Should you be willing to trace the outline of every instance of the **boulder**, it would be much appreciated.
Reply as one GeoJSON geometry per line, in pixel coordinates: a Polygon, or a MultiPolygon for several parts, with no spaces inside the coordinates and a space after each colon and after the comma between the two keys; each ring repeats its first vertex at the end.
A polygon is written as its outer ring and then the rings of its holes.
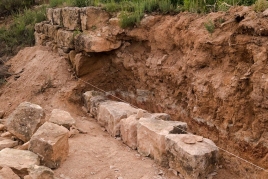
{"type": "Polygon", "coordinates": [[[62,26],[62,9],[60,8],[55,8],[54,10],[53,8],[53,13],[52,14],[53,20],[52,21],[53,25],[58,25],[62,26]]]}
{"type": "Polygon", "coordinates": [[[73,125],[75,125],[75,121],[73,117],[69,114],[71,113],[58,109],[54,109],[51,114],[51,116],[49,120],[49,122],[57,124],[63,126],[68,129],[73,125]]]}
{"type": "Polygon", "coordinates": [[[34,179],[55,179],[54,176],[54,172],[49,168],[48,167],[35,165],[34,167],[33,165],[33,167],[29,169],[29,178],[34,179]]]}
{"type": "Polygon", "coordinates": [[[57,35],[57,31],[59,28],[59,26],[48,24],[44,24],[43,27],[43,32],[45,35],[51,39],[56,39],[57,35]]]}
{"type": "Polygon", "coordinates": [[[19,175],[21,176],[28,174],[28,169],[32,167],[34,165],[39,165],[40,161],[39,160],[38,155],[30,151],[14,149],[6,148],[0,151],[0,168],[3,167],[8,167],[12,169],[19,175]]]}
{"type": "Polygon", "coordinates": [[[191,134],[182,134],[178,135],[174,134],[170,134],[166,136],[166,150],[168,151],[169,167],[179,172],[183,175],[185,179],[201,179],[206,178],[209,173],[213,172],[216,168],[216,164],[218,160],[218,149],[214,143],[211,140],[204,138],[200,141],[200,136],[196,136],[191,134]],[[189,138],[192,138],[191,142],[189,142],[189,138]]]}
{"type": "Polygon", "coordinates": [[[87,33],[83,33],[79,35],[78,35],[75,40],[75,47],[76,51],[95,52],[106,52],[117,49],[121,46],[121,40],[117,40],[116,37],[112,38],[107,38],[109,37],[99,35],[94,33],[95,34],[87,33]]]}
{"type": "Polygon", "coordinates": [[[13,172],[11,168],[7,167],[3,167],[0,171],[0,179],[20,179],[20,177],[13,172]]]}
{"type": "Polygon", "coordinates": [[[35,41],[35,45],[45,45],[48,39],[48,38],[45,34],[39,33],[36,31],[34,33],[35,41]]]}
{"type": "Polygon", "coordinates": [[[80,8],[76,7],[64,7],[66,8],[62,8],[62,19],[63,27],[64,27],[68,30],[81,30],[80,12],[80,8]]]}
{"type": "Polygon", "coordinates": [[[50,168],[55,169],[53,168],[58,168],[62,162],[66,159],[69,151],[68,137],[69,137],[68,133],[69,131],[65,128],[62,126],[48,122],[46,122],[40,127],[32,137],[30,141],[29,148],[29,150],[41,156],[41,163],[50,168]]]}
{"type": "Polygon", "coordinates": [[[22,102],[11,114],[7,119],[6,124],[6,126],[9,132],[10,132],[18,138],[25,142],[29,141],[34,132],[38,129],[38,127],[42,125],[45,121],[45,114],[43,108],[38,105],[27,102],[22,102]]]}
{"type": "Polygon", "coordinates": [[[83,96],[84,105],[87,111],[91,113],[93,117],[97,117],[97,110],[100,103],[106,101],[106,97],[105,97],[103,92],[95,91],[88,91],[84,93],[83,96]]]}
{"type": "Polygon", "coordinates": [[[12,137],[13,135],[11,133],[7,131],[7,132],[2,133],[1,136],[2,137],[12,137]]]}
{"type": "Polygon", "coordinates": [[[85,8],[81,8],[80,12],[80,16],[81,20],[82,31],[89,30],[95,30],[95,29],[103,26],[106,25],[110,17],[110,15],[105,11],[100,8],[94,7],[83,7],[85,8]]]}
{"type": "Polygon", "coordinates": [[[75,49],[74,48],[74,36],[72,31],[68,31],[61,29],[60,28],[57,32],[57,41],[56,39],[58,47],[63,48],[75,49]]]}
{"type": "Polygon", "coordinates": [[[108,101],[100,104],[98,110],[98,115],[97,119],[100,125],[106,128],[106,129],[110,135],[115,137],[120,136],[120,120],[128,117],[133,114],[137,113],[138,109],[135,108],[126,103],[120,102],[108,101]]]}
{"type": "Polygon", "coordinates": [[[187,130],[187,125],[185,122],[173,121],[167,121],[159,120],[152,118],[141,118],[138,123],[137,128],[137,144],[138,152],[145,156],[149,156],[152,158],[159,164],[166,167],[168,166],[168,161],[166,147],[166,138],[165,140],[166,135],[171,134],[177,133],[178,134],[182,133],[187,130]],[[183,131],[180,130],[183,129],[183,131]]]}
{"type": "Polygon", "coordinates": [[[5,148],[12,148],[18,145],[18,141],[14,141],[10,139],[2,138],[0,136],[0,150],[4,149],[5,148]]]}

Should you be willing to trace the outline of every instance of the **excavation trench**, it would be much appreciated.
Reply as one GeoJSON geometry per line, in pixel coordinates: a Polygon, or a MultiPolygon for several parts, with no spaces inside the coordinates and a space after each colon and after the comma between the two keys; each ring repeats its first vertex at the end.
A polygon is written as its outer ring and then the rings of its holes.
{"type": "MultiPolygon", "coordinates": [[[[191,132],[213,140],[217,145],[264,168],[268,168],[267,107],[268,103],[266,98],[267,88],[267,38],[268,24],[265,15],[253,11],[248,7],[240,7],[232,8],[227,12],[211,13],[207,15],[202,15],[187,13],[183,13],[173,16],[165,15],[146,16],[137,27],[129,29],[121,29],[118,25],[118,19],[100,9],[91,7],[85,9],[73,8],[64,8],[48,9],[47,14],[49,21],[37,24],[35,33],[37,45],[46,45],[70,61],[77,76],[82,80],[80,85],[70,97],[71,101],[78,102],[82,93],[91,90],[104,90],[112,99],[116,96],[140,108],[153,112],[164,112],[170,114],[173,120],[183,121],[187,123],[191,132]],[[216,29],[210,34],[203,25],[211,19],[216,29]],[[96,17],[87,15],[94,11],[97,15],[103,17],[101,21],[96,17]],[[238,16],[243,16],[243,20],[238,22],[233,19],[238,16]],[[62,19],[63,28],[58,25],[62,19]],[[79,28],[79,33],[73,33],[79,28]],[[96,28],[92,29],[93,24],[96,28]]],[[[241,174],[257,169],[245,163],[229,156],[223,152],[224,160],[235,162],[240,166],[231,169],[241,174]]]]}

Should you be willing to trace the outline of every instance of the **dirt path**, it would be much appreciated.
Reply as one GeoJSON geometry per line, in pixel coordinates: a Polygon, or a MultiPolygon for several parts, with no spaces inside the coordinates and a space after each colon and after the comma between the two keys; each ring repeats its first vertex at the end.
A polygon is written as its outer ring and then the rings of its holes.
{"type": "MultiPolygon", "coordinates": [[[[111,137],[91,118],[81,108],[81,103],[80,98],[85,86],[74,79],[69,63],[61,57],[56,54],[51,52],[45,47],[37,47],[26,48],[7,63],[11,66],[11,71],[15,72],[24,71],[18,76],[14,76],[10,77],[5,85],[1,88],[0,103],[0,109],[6,112],[5,118],[23,101],[27,101],[41,105],[45,109],[48,120],[52,109],[60,109],[68,111],[76,119],[77,127],[87,132],[87,134],[79,134],[69,139],[70,147],[69,156],[59,169],[55,170],[55,174],[58,178],[67,179],[122,179],[177,179],[181,177],[175,175],[169,170],[156,165],[150,158],[140,156],[137,152],[130,149],[119,140],[111,137]]],[[[223,168],[217,171],[217,175],[212,177],[217,179],[230,178],[237,178],[234,174],[223,168]]]]}

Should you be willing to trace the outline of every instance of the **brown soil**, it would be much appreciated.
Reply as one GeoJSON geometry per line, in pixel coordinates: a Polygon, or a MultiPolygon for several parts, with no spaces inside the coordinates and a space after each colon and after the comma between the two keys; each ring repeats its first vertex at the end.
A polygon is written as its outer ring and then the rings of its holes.
{"type": "MultiPolygon", "coordinates": [[[[26,48],[7,63],[11,65],[12,72],[18,72],[24,69],[19,78],[15,76],[10,77],[5,85],[1,87],[0,108],[6,112],[5,118],[23,101],[29,101],[41,105],[45,110],[48,118],[51,111],[57,108],[68,111],[76,119],[77,127],[89,133],[86,134],[78,134],[69,140],[70,146],[70,150],[68,158],[59,169],[55,171],[56,176],[60,178],[71,179],[85,178],[89,179],[99,179],[123,177],[129,179],[159,179],[163,178],[171,179],[180,178],[179,176],[175,176],[172,172],[155,164],[151,159],[140,156],[137,152],[130,149],[119,140],[113,138],[98,125],[94,119],[90,117],[81,109],[80,96],[82,92],[81,89],[86,89],[85,84],[75,80],[72,74],[71,68],[67,61],[60,57],[56,54],[51,52],[45,47],[36,46],[31,48],[26,48]]],[[[218,179],[231,178],[240,178],[234,173],[229,171],[224,166],[233,167],[237,167],[236,164],[230,163],[222,162],[218,165],[222,168],[217,171],[217,175],[213,177],[218,179]]]]}
{"type": "MultiPolygon", "coordinates": [[[[267,43],[267,18],[255,19],[258,15],[251,11],[247,11],[247,20],[239,24],[234,22],[221,27],[217,24],[215,32],[211,35],[204,29],[204,23],[211,19],[215,22],[232,19],[235,13],[242,10],[238,8],[226,13],[212,13],[206,16],[182,13],[176,16],[156,16],[152,19],[147,19],[147,25],[132,30],[126,31],[126,35],[121,38],[126,42],[119,50],[101,54],[98,62],[91,67],[92,71],[83,79],[107,91],[113,91],[133,104],[153,112],[165,112],[172,115],[174,120],[182,120],[187,122],[192,132],[210,138],[221,147],[264,167],[268,166],[267,141],[267,120],[263,117],[267,114],[265,94],[266,85],[267,43]],[[265,30],[257,33],[259,26],[265,30]]],[[[128,179],[179,178],[166,169],[159,167],[150,159],[142,157],[135,151],[131,150],[120,141],[111,137],[99,127],[99,125],[82,110],[81,93],[94,88],[74,78],[72,68],[66,60],[47,48],[37,46],[30,48],[26,48],[8,62],[11,67],[12,74],[24,70],[20,75],[9,77],[6,84],[1,87],[0,98],[0,109],[6,111],[6,118],[22,101],[27,101],[41,105],[45,110],[48,118],[52,110],[58,108],[68,111],[76,119],[78,127],[88,132],[88,134],[79,134],[70,139],[70,153],[68,158],[55,173],[60,178],[72,179],[85,178],[99,179],[123,177],[128,179]]],[[[213,178],[223,179],[254,178],[268,178],[267,174],[221,151],[221,157],[217,174],[213,178]]]]}

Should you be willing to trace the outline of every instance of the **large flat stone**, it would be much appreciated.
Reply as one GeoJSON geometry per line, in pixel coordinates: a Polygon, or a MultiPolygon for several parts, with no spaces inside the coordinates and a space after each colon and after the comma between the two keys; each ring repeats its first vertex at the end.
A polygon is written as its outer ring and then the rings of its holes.
{"type": "Polygon", "coordinates": [[[25,175],[28,173],[28,169],[35,165],[39,165],[40,161],[39,160],[38,155],[30,151],[14,149],[6,148],[0,151],[0,167],[8,167],[16,171],[16,174],[21,175],[25,175]]]}
{"type": "Polygon", "coordinates": [[[216,168],[216,164],[218,160],[218,149],[215,144],[211,140],[204,138],[198,142],[196,139],[196,136],[189,134],[182,134],[178,135],[174,134],[170,134],[166,136],[166,150],[168,151],[169,165],[172,169],[174,169],[179,172],[187,179],[201,179],[206,178],[209,173],[213,172],[216,168]]]}
{"type": "Polygon", "coordinates": [[[138,123],[137,128],[137,140],[138,152],[145,156],[149,156],[154,159],[157,163],[163,166],[168,166],[168,161],[166,147],[166,138],[165,140],[166,135],[176,133],[180,134],[181,133],[185,133],[181,130],[182,128],[185,132],[187,129],[187,124],[183,122],[175,121],[169,121],[159,120],[152,117],[153,118],[141,118],[138,123]]]}
{"type": "Polygon", "coordinates": [[[0,150],[4,149],[5,148],[12,148],[18,145],[18,141],[14,141],[10,139],[2,138],[0,136],[0,150]]]}
{"type": "Polygon", "coordinates": [[[50,116],[49,121],[50,122],[66,127],[68,130],[73,125],[75,125],[75,121],[73,117],[71,116],[69,112],[58,109],[54,109],[51,114],[51,118],[50,116]]]}
{"type": "Polygon", "coordinates": [[[94,116],[92,117],[97,117],[97,115],[98,107],[100,103],[105,101],[107,100],[105,96],[104,97],[104,93],[96,91],[88,91],[84,93],[83,96],[84,105],[88,113],[89,112],[94,116]]]}
{"type": "Polygon", "coordinates": [[[38,105],[27,102],[23,102],[15,109],[8,118],[6,122],[6,126],[9,132],[10,132],[14,135],[20,139],[25,142],[29,141],[34,132],[38,129],[38,127],[42,125],[45,121],[45,114],[43,108],[38,105]]]}
{"type": "Polygon", "coordinates": [[[50,168],[58,168],[62,162],[66,159],[69,151],[69,147],[68,140],[69,134],[67,129],[62,126],[48,122],[46,122],[40,127],[32,137],[30,141],[29,148],[29,150],[41,156],[41,163],[50,168]]]}
{"type": "Polygon", "coordinates": [[[57,179],[54,176],[54,172],[49,168],[48,167],[35,165],[36,166],[31,167],[29,170],[29,178],[34,179],[57,179]]]}
{"type": "Polygon", "coordinates": [[[98,110],[98,115],[97,119],[99,124],[104,127],[105,127],[109,134],[113,136],[120,136],[120,120],[128,117],[133,114],[137,113],[138,109],[135,108],[126,103],[120,102],[108,101],[100,104],[98,110]]]}
{"type": "Polygon", "coordinates": [[[52,21],[53,25],[60,25],[61,27],[62,23],[62,9],[60,8],[55,8],[54,10],[53,8],[53,13],[52,14],[53,20],[52,21]]]}
{"type": "Polygon", "coordinates": [[[78,35],[75,40],[75,49],[76,51],[95,52],[106,52],[117,49],[121,46],[121,40],[117,40],[114,36],[114,38],[109,38],[109,39],[105,36],[98,36],[97,34],[93,33],[94,34],[88,33],[83,33],[79,35],[78,35]]]}
{"type": "Polygon", "coordinates": [[[80,13],[80,8],[76,7],[64,7],[66,8],[62,8],[62,17],[63,27],[64,27],[68,30],[81,30],[81,26],[80,13]]]}

